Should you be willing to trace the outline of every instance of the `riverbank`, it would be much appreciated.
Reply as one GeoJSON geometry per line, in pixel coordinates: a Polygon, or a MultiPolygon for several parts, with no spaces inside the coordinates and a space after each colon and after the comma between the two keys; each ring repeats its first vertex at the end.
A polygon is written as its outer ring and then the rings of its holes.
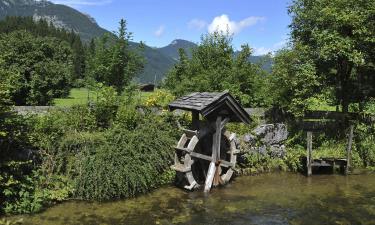
{"type": "Polygon", "coordinates": [[[213,189],[209,195],[204,195],[201,191],[190,192],[171,186],[162,187],[150,193],[131,199],[103,203],[83,201],[70,201],[54,206],[39,214],[7,217],[12,220],[23,220],[23,224],[62,224],[66,225],[73,224],[374,224],[375,218],[375,173],[345,176],[339,175],[318,175],[307,178],[301,174],[278,172],[255,176],[249,176],[237,177],[234,181],[222,188],[213,189]]]}

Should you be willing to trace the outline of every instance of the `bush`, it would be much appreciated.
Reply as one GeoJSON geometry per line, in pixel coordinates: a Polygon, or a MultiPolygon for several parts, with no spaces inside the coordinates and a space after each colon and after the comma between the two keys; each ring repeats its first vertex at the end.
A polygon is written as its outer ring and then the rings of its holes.
{"type": "Polygon", "coordinates": [[[375,167],[375,126],[374,124],[370,125],[367,123],[362,122],[357,124],[355,131],[355,146],[360,158],[362,161],[364,167],[375,167]]]}
{"type": "Polygon", "coordinates": [[[148,107],[163,107],[163,108],[167,107],[168,104],[175,99],[175,96],[170,92],[166,90],[161,90],[159,89],[154,92],[145,100],[144,105],[148,107]]]}
{"type": "Polygon", "coordinates": [[[129,130],[120,125],[112,127],[106,134],[106,143],[91,151],[86,151],[79,165],[79,174],[76,180],[76,197],[84,199],[90,199],[105,200],[124,197],[132,197],[140,193],[144,193],[164,183],[165,183],[165,176],[172,159],[172,146],[175,142],[172,133],[172,128],[159,117],[149,115],[145,115],[144,119],[138,122],[134,130],[129,130]]]}

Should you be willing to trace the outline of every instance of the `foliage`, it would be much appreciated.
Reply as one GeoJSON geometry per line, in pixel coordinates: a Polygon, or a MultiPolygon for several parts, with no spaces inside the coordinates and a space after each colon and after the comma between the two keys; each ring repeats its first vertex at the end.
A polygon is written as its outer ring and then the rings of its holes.
{"type": "Polygon", "coordinates": [[[354,138],[355,136],[356,149],[363,164],[363,166],[368,167],[374,167],[375,165],[375,127],[374,123],[370,124],[365,122],[366,121],[361,121],[356,125],[355,134],[354,138]]]}
{"type": "Polygon", "coordinates": [[[139,51],[143,48],[142,44],[138,50],[130,49],[129,42],[132,37],[132,33],[127,31],[126,21],[121,19],[118,33],[115,33],[116,37],[114,44],[109,43],[108,40],[109,36],[105,35],[92,46],[91,55],[89,55],[87,73],[87,77],[92,78],[99,82],[102,82],[106,85],[115,87],[117,92],[121,92],[125,86],[129,85],[132,80],[135,76],[143,67],[143,60],[139,54],[139,51]]]}
{"type": "Polygon", "coordinates": [[[201,42],[192,52],[192,56],[190,60],[182,48],[179,53],[180,56],[179,61],[169,72],[163,85],[175,95],[180,96],[189,92],[220,91],[229,90],[243,105],[248,106],[250,105],[255,106],[267,104],[267,99],[265,93],[266,73],[262,70],[260,66],[249,62],[249,58],[252,52],[248,45],[243,45],[241,51],[235,56],[232,44],[232,37],[227,34],[216,32],[202,37],[201,42]]]}
{"type": "Polygon", "coordinates": [[[10,16],[5,18],[5,19],[0,21],[0,33],[4,33],[8,34],[17,31],[26,31],[31,34],[38,37],[53,37],[62,40],[66,41],[70,46],[72,50],[73,80],[75,80],[83,77],[85,70],[85,50],[80,37],[76,32],[66,30],[61,28],[57,28],[52,25],[45,20],[41,19],[36,21],[31,17],[23,17],[10,16]]]}
{"type": "Polygon", "coordinates": [[[363,102],[367,101],[369,97],[375,95],[374,88],[374,76],[373,78],[374,67],[375,31],[373,21],[375,2],[371,0],[362,0],[358,1],[344,0],[319,0],[315,1],[307,0],[294,0],[288,11],[292,17],[291,29],[292,47],[296,50],[302,48],[312,62],[312,66],[315,67],[317,76],[325,88],[331,88],[336,104],[340,104],[344,112],[348,111],[350,102],[363,102]]]}
{"type": "Polygon", "coordinates": [[[68,93],[71,77],[72,66],[71,63],[71,51],[67,43],[54,38],[44,37],[37,37],[23,31],[18,31],[7,34],[0,35],[0,66],[2,69],[1,75],[7,83],[11,101],[18,105],[46,105],[51,104],[54,97],[64,96],[68,93]]]}
{"type": "Polygon", "coordinates": [[[144,105],[148,107],[161,107],[166,108],[170,102],[172,102],[175,98],[169,91],[161,89],[158,89],[155,91],[149,96],[145,99],[144,105]]]}
{"type": "Polygon", "coordinates": [[[154,188],[163,183],[159,178],[168,168],[171,161],[172,152],[171,147],[175,141],[172,135],[171,128],[160,118],[150,115],[146,115],[143,119],[138,121],[135,128],[129,130],[122,124],[118,124],[108,131],[105,144],[98,146],[94,149],[85,152],[79,166],[79,172],[76,183],[76,196],[85,199],[93,199],[104,200],[123,197],[131,197],[140,193],[144,193],[154,188]]]}
{"type": "Polygon", "coordinates": [[[32,161],[19,162],[15,161],[11,161],[1,165],[0,182],[0,191],[1,189],[0,197],[2,203],[0,205],[3,210],[2,212],[9,213],[30,213],[39,211],[45,204],[54,202],[64,200],[71,194],[72,190],[71,186],[67,184],[67,180],[62,177],[54,176],[51,180],[47,181],[46,178],[37,172],[32,170],[32,161]]]}
{"type": "Polygon", "coordinates": [[[278,51],[274,59],[275,65],[274,63],[272,75],[270,79],[271,83],[271,88],[273,96],[273,102],[274,106],[286,109],[287,111],[296,115],[301,115],[311,104],[313,98],[319,91],[321,85],[319,79],[316,74],[314,63],[307,57],[303,54],[303,50],[297,49],[297,46],[296,49],[285,49],[278,51]]]}

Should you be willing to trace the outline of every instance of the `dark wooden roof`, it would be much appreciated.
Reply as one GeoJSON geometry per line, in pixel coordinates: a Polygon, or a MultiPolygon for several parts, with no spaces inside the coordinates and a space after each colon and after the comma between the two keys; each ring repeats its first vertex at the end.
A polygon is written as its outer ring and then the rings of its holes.
{"type": "Polygon", "coordinates": [[[169,109],[172,111],[176,109],[199,112],[202,116],[208,119],[215,119],[218,115],[229,117],[231,122],[239,122],[250,123],[251,121],[249,115],[239,103],[230,95],[228,91],[222,92],[196,92],[182,97],[177,99],[169,104],[169,109]]]}

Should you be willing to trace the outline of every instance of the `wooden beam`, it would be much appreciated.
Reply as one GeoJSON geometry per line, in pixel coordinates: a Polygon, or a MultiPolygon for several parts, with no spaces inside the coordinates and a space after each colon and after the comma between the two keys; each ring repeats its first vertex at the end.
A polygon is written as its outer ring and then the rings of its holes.
{"type": "Polygon", "coordinates": [[[347,113],[332,111],[307,111],[306,113],[305,111],[304,119],[324,119],[335,120],[350,119],[350,120],[358,118],[358,113],[347,113]]]}
{"type": "Polygon", "coordinates": [[[221,124],[222,120],[221,116],[218,116],[215,123],[215,133],[213,136],[212,155],[212,160],[210,164],[206,179],[205,184],[204,192],[209,192],[211,188],[215,173],[216,169],[217,169],[215,164],[217,163],[220,158],[221,130],[221,124]]]}
{"type": "Polygon", "coordinates": [[[199,128],[199,112],[197,111],[192,111],[192,129],[194,130],[198,130],[199,128]]]}
{"type": "Polygon", "coordinates": [[[223,130],[223,129],[228,122],[229,122],[230,118],[228,117],[227,117],[222,121],[220,127],[221,125],[220,129],[223,130]]]}
{"type": "Polygon", "coordinates": [[[312,174],[312,133],[313,132],[309,131],[307,133],[307,156],[306,160],[307,172],[307,176],[311,176],[312,174]]]}
{"type": "Polygon", "coordinates": [[[350,125],[349,135],[348,139],[347,152],[347,159],[345,173],[346,175],[349,174],[350,165],[351,157],[351,152],[353,136],[354,129],[354,125],[350,125]]]}
{"type": "Polygon", "coordinates": [[[205,183],[204,192],[206,193],[210,191],[214,177],[216,169],[215,162],[211,162],[209,166],[209,167],[206,180],[205,183]]]}
{"type": "Polygon", "coordinates": [[[195,152],[190,152],[191,157],[193,157],[209,161],[214,161],[214,159],[210,156],[209,156],[195,152]]]}

